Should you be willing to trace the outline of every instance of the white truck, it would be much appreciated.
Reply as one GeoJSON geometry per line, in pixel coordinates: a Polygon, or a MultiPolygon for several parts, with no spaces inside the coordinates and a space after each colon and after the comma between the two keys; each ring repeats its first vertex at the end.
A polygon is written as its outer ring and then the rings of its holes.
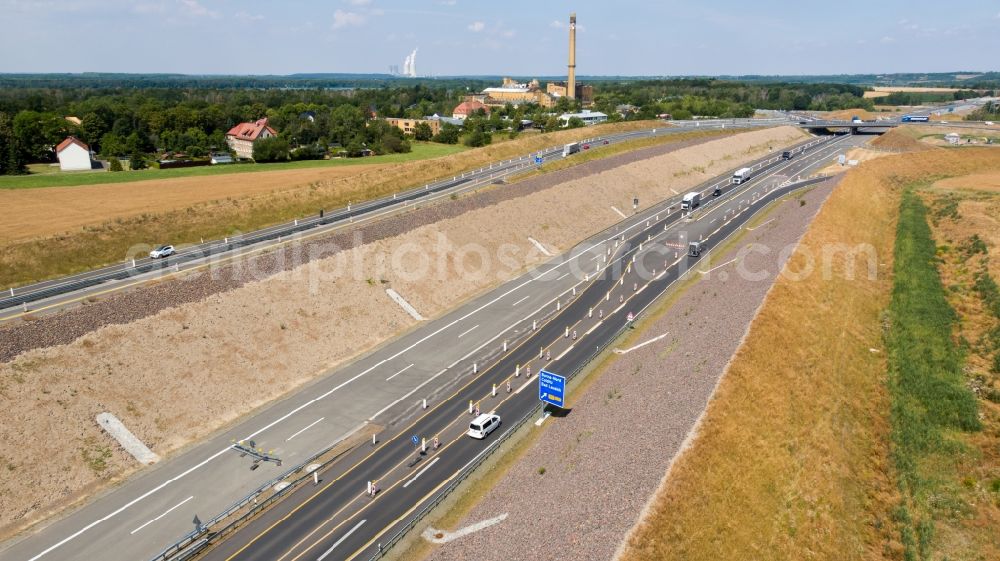
{"type": "Polygon", "coordinates": [[[580,152],[581,148],[581,144],[579,142],[575,142],[564,145],[562,156],[566,157],[572,154],[580,152]]]}
{"type": "Polygon", "coordinates": [[[701,192],[689,192],[683,196],[681,203],[681,210],[686,210],[690,211],[696,208],[700,205],[701,197],[701,192]]]}
{"type": "Polygon", "coordinates": [[[751,178],[752,173],[752,169],[748,167],[744,167],[735,171],[732,178],[732,184],[737,185],[743,183],[747,181],[751,178]]]}

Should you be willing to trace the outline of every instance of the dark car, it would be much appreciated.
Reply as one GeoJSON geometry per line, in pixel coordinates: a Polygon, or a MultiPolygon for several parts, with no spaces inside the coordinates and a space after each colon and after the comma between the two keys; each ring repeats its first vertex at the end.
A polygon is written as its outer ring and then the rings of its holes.
{"type": "Polygon", "coordinates": [[[790,151],[784,151],[782,154],[782,159],[784,160],[788,160],[792,159],[793,153],[790,151]]]}

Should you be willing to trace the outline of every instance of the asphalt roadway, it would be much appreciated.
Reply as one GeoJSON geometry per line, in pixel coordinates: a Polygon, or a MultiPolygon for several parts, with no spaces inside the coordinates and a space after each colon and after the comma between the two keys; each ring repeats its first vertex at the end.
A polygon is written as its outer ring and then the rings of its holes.
{"type": "MultiPolygon", "coordinates": [[[[537,375],[540,369],[569,376],[580,370],[635,317],[639,315],[689,269],[697,265],[704,256],[690,257],[685,250],[689,241],[702,240],[706,253],[737,231],[758,211],[788,191],[785,180],[827,163],[834,153],[861,142],[855,135],[815,149],[789,163],[776,165],[744,186],[726,186],[721,197],[712,199],[712,183],[701,186],[708,203],[685,219],[674,204],[652,209],[637,220],[622,224],[616,237],[592,240],[583,254],[597,266],[575,278],[575,290],[560,293],[558,307],[549,302],[551,314],[528,338],[495,359],[476,376],[468,377],[449,397],[382,434],[383,441],[375,448],[363,444],[324,473],[318,486],[308,484],[209,552],[204,558],[213,561],[370,559],[379,555],[423,507],[464,474],[507,431],[514,430],[520,419],[537,417],[538,398],[537,375]],[[506,422],[483,442],[464,436],[472,415],[470,406],[483,412],[496,412],[506,422]],[[373,497],[367,493],[367,483],[375,480],[380,491],[373,497]],[[429,444],[426,452],[412,442],[439,441],[440,448],[429,444]]],[[[539,275],[541,279],[562,271],[558,264],[547,264],[539,275]]]]}
{"type": "MultiPolygon", "coordinates": [[[[496,162],[478,169],[388,196],[311,216],[257,230],[199,244],[177,246],[177,254],[163,259],[152,259],[145,255],[128,256],[120,263],[77,274],[18,287],[11,287],[0,293],[0,322],[16,319],[28,314],[50,313],[72,305],[77,305],[89,298],[129,288],[163,277],[223,263],[228,259],[243,256],[250,252],[269,251],[284,243],[296,243],[304,238],[326,235],[333,230],[372,220],[377,220],[408,209],[417,204],[425,204],[459,193],[484,187],[513,174],[521,173],[535,166],[535,157],[541,158],[542,164],[572,156],[563,156],[561,145],[517,158],[496,162]]],[[[784,124],[782,119],[734,119],[688,126],[655,128],[594,137],[581,141],[593,150],[599,150],[604,146],[634,139],[689,132],[691,128],[751,128],[784,124]]]]}
{"type": "MultiPolygon", "coordinates": [[[[380,507],[339,546],[335,558],[357,550],[375,536],[385,536],[401,513],[423,501],[431,485],[484,444],[454,437],[469,419],[461,414],[470,396],[482,397],[484,387],[513,373],[512,361],[527,365],[540,340],[564,366],[577,363],[590,351],[589,342],[606,338],[622,315],[607,308],[608,319],[589,333],[582,323],[575,328],[582,343],[565,353],[558,348],[567,321],[611,281],[595,279],[598,266],[603,268],[609,245],[619,256],[623,249],[613,248],[615,237],[645,228],[647,219],[657,224],[677,219],[678,196],[641,212],[536,269],[391,342],[183,454],[157,465],[71,514],[14,543],[0,553],[0,559],[21,561],[87,559],[115,561],[150,559],[192,529],[195,515],[205,522],[248,493],[269,482],[319,450],[369,425],[383,427],[375,453],[362,466],[345,470],[362,450],[355,450],[322,475],[325,481],[344,473],[328,501],[344,505],[344,515],[355,512],[367,478],[388,478],[373,505],[394,505],[393,509],[380,507]],[[413,484],[388,488],[407,468],[399,466],[399,455],[413,456],[413,445],[400,445],[416,432],[422,435],[439,434],[443,443],[434,466],[413,484]],[[230,441],[251,439],[284,460],[284,468],[268,463],[251,472],[250,461],[230,448],[230,441]],[[425,397],[430,407],[425,411],[419,407],[425,397]],[[504,340],[512,351],[501,352],[504,340]],[[556,310],[556,300],[568,305],[556,310]],[[409,428],[416,418],[421,426],[409,428]]],[[[710,197],[715,183],[728,183],[728,177],[701,185],[708,202],[692,222],[677,223],[693,236],[718,227],[732,205],[747,208],[751,190],[803,174],[864,137],[821,139],[824,144],[789,162],[778,162],[772,154],[770,168],[744,187],[726,189],[722,197],[710,197]]],[[[294,516],[295,523],[259,540],[241,554],[273,559],[261,553],[266,543],[285,544],[287,539],[272,540],[275,535],[296,534],[317,521],[314,516],[294,516]]],[[[535,403],[530,387],[505,402],[493,404],[509,422],[535,403]]],[[[663,276],[649,288],[637,293],[629,308],[639,310],[638,303],[661,292],[663,276]]],[[[220,548],[220,552],[248,535],[249,526],[220,548]]],[[[292,496],[259,520],[296,503],[292,496]]],[[[336,535],[308,550],[337,541],[336,535]]]]}

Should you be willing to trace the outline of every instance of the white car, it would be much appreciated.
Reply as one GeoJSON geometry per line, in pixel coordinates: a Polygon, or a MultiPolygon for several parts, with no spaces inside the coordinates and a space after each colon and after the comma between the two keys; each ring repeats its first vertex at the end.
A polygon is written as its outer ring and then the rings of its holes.
{"type": "Polygon", "coordinates": [[[470,423],[470,427],[467,433],[470,437],[478,439],[484,439],[494,430],[500,425],[501,421],[500,417],[495,414],[481,414],[470,423]]]}
{"type": "Polygon", "coordinates": [[[986,121],[984,124],[987,126],[993,126],[994,124],[994,122],[990,121],[986,121]]]}
{"type": "Polygon", "coordinates": [[[171,245],[162,245],[153,250],[149,253],[149,257],[153,259],[164,258],[171,255],[175,253],[175,248],[171,245]]]}

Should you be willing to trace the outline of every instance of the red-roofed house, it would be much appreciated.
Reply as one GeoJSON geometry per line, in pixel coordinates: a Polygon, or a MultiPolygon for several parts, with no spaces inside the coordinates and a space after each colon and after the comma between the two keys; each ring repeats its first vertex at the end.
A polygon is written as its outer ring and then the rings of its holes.
{"type": "Polygon", "coordinates": [[[69,136],[56,147],[56,153],[59,160],[61,171],[91,170],[92,166],[91,155],[89,146],[73,136],[69,136]]]}
{"type": "Polygon", "coordinates": [[[465,101],[454,108],[452,116],[453,118],[464,119],[471,115],[480,109],[483,109],[488,116],[490,112],[490,107],[478,101],[470,100],[472,101],[465,101]]]}
{"type": "Polygon", "coordinates": [[[253,158],[253,143],[260,139],[273,137],[277,136],[277,132],[267,124],[269,119],[263,118],[253,122],[241,123],[231,128],[226,135],[226,139],[229,146],[236,154],[238,158],[249,159],[253,158]]]}

